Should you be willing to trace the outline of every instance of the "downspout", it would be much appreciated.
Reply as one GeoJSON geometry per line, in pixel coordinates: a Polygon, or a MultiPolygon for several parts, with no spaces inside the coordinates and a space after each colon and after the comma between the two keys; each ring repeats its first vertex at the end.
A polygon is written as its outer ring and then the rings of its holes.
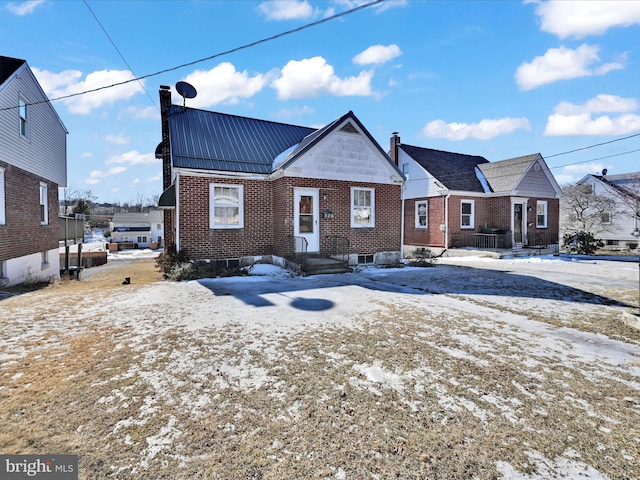
{"type": "Polygon", "coordinates": [[[178,171],[175,178],[175,195],[176,199],[175,216],[175,228],[176,236],[175,240],[176,250],[178,253],[181,249],[180,244],[180,200],[179,202],[180,194],[180,172],[178,171]]]}
{"type": "Polygon", "coordinates": [[[404,182],[401,186],[401,230],[400,228],[401,234],[400,245],[401,261],[404,257],[404,236],[405,214],[405,200],[404,195],[406,186],[404,182]]]}
{"type": "Polygon", "coordinates": [[[448,235],[449,229],[449,199],[451,194],[449,192],[445,197],[445,221],[444,223],[445,227],[444,231],[445,237],[445,250],[449,250],[449,239],[448,235]]]}

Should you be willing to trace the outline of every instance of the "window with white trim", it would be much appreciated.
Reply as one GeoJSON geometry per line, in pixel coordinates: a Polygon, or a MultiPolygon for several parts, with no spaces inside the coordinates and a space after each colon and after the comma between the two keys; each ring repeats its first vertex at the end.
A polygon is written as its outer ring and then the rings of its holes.
{"type": "Polygon", "coordinates": [[[410,180],[409,179],[410,168],[409,163],[403,163],[401,169],[402,167],[402,172],[405,177],[406,180],[410,180]]]}
{"type": "Polygon", "coordinates": [[[0,167],[0,225],[6,224],[5,201],[5,169],[0,167]]]}
{"type": "Polygon", "coordinates": [[[611,213],[609,212],[601,212],[600,215],[601,219],[601,223],[606,224],[610,224],[611,222],[611,213]]]}
{"type": "Polygon", "coordinates": [[[210,184],[210,228],[215,229],[224,229],[243,228],[244,224],[243,193],[243,185],[215,184],[210,184]]]}
{"type": "Polygon", "coordinates": [[[475,220],[475,200],[461,200],[461,215],[460,224],[462,229],[473,229],[475,220]]]}
{"type": "Polygon", "coordinates": [[[48,225],[48,186],[44,183],[40,183],[40,225],[48,225]]]}
{"type": "Polygon", "coordinates": [[[375,227],[375,189],[352,187],[351,190],[351,228],[358,228],[375,227]]]}
{"type": "Polygon", "coordinates": [[[26,138],[29,138],[29,134],[28,113],[27,104],[21,97],[19,100],[19,127],[20,135],[26,138]]]}
{"type": "Polygon", "coordinates": [[[536,228],[547,228],[547,217],[548,201],[537,201],[536,208],[536,228]]]}
{"type": "Polygon", "coordinates": [[[425,201],[417,201],[415,204],[415,229],[424,229],[428,228],[428,203],[425,199],[425,201]]]}

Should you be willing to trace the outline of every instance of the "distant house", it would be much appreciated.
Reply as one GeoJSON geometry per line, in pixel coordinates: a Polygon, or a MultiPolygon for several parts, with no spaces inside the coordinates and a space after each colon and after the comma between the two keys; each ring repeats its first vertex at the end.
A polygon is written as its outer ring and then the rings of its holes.
{"type": "Polygon", "coordinates": [[[252,262],[264,256],[284,258],[302,254],[343,255],[352,263],[394,263],[401,259],[401,191],[403,180],[401,172],[353,113],[349,112],[320,129],[316,129],[189,108],[172,104],[168,86],[160,89],[163,125],[163,142],[159,150],[163,158],[165,190],[159,202],[159,207],[169,209],[165,217],[166,243],[187,251],[192,257],[231,262],[252,262]]]}
{"type": "Polygon", "coordinates": [[[25,60],[0,56],[0,285],[13,285],[28,282],[39,282],[48,281],[60,278],[58,206],[58,188],[66,186],[67,172],[66,141],[68,132],[46,96],[25,60]]]}
{"type": "Polygon", "coordinates": [[[606,196],[615,200],[617,206],[613,212],[601,214],[602,231],[596,236],[605,243],[605,249],[616,250],[629,249],[628,243],[637,244],[640,238],[632,233],[640,227],[640,172],[614,175],[586,175],[577,184],[590,185],[592,194],[606,196]],[[626,202],[620,196],[626,196],[626,202]]]}
{"type": "Polygon", "coordinates": [[[427,247],[441,249],[472,247],[477,248],[500,249],[531,247],[557,246],[559,233],[559,201],[561,190],[541,155],[535,154],[491,163],[483,157],[442,151],[401,144],[399,135],[395,134],[391,139],[390,155],[406,177],[404,197],[404,247],[408,254],[417,248],[427,247]]]}
{"type": "Polygon", "coordinates": [[[164,238],[164,213],[160,210],[154,210],[146,213],[114,213],[110,225],[112,243],[133,243],[139,248],[149,248],[154,244],[158,247],[162,247],[164,238]]]}

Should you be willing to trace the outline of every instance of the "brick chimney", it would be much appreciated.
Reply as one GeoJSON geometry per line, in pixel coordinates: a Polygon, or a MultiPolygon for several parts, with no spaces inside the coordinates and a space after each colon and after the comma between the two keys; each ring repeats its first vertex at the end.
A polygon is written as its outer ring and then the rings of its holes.
{"type": "Polygon", "coordinates": [[[171,156],[169,135],[168,114],[169,108],[171,104],[171,94],[170,87],[168,86],[161,85],[159,93],[160,99],[161,119],[162,141],[162,152],[163,190],[165,190],[171,186],[171,156]]]}
{"type": "Polygon", "coordinates": [[[399,154],[398,150],[401,143],[400,136],[399,138],[398,132],[392,132],[392,136],[390,140],[390,150],[389,155],[396,165],[398,165],[399,157],[398,159],[399,154]]]}

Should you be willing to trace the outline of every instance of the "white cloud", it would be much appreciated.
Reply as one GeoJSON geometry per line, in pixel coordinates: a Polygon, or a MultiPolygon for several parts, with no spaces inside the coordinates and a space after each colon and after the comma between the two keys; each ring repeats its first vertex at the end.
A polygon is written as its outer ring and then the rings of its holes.
{"type": "Polygon", "coordinates": [[[288,62],[281,71],[281,77],[272,82],[271,86],[277,90],[279,99],[284,100],[299,98],[309,98],[316,97],[322,94],[328,94],[338,96],[372,96],[371,81],[374,72],[368,71],[363,71],[356,77],[352,76],[342,79],[335,75],[333,66],[329,65],[323,57],[319,56],[298,61],[293,60],[288,62]]]}
{"type": "Polygon", "coordinates": [[[544,135],[549,136],[592,135],[622,135],[640,131],[640,115],[633,113],[640,106],[635,98],[625,98],[613,95],[600,94],[581,105],[577,105],[567,102],[560,102],[554,109],[554,113],[548,117],[544,135]],[[607,115],[593,116],[600,113],[619,114],[613,116],[607,115]]]}
{"type": "Polygon", "coordinates": [[[125,145],[129,143],[130,139],[121,134],[117,135],[113,134],[109,134],[105,137],[105,141],[108,143],[119,145],[125,145]]]}
{"type": "Polygon", "coordinates": [[[315,12],[312,6],[305,0],[271,0],[261,3],[258,7],[259,11],[269,20],[275,20],[279,21],[283,20],[306,19],[313,17],[315,12]]]}
{"type": "Polygon", "coordinates": [[[468,124],[466,123],[446,123],[442,120],[436,120],[429,123],[423,129],[423,134],[430,138],[444,138],[449,140],[456,141],[472,138],[483,140],[487,140],[501,135],[505,135],[519,129],[530,130],[530,126],[529,121],[525,118],[516,118],[507,117],[500,119],[484,119],[477,123],[468,124]]]}
{"type": "Polygon", "coordinates": [[[588,174],[595,174],[600,175],[603,169],[609,169],[613,167],[600,163],[596,163],[595,162],[582,164],[570,165],[563,168],[561,173],[554,173],[554,176],[557,182],[562,185],[574,183],[588,174]]]}
{"type": "MultiPolygon", "coordinates": [[[[68,70],[58,73],[32,68],[35,75],[46,94],[51,99],[79,93],[131,80],[135,77],[130,71],[122,70],[106,70],[96,71],[86,75],[85,79],[81,80],[82,72],[75,70],[68,70]]],[[[93,109],[108,105],[112,105],[118,101],[126,101],[136,94],[145,92],[137,81],[133,81],[125,84],[75,96],[61,100],[68,108],[71,113],[82,114],[89,114],[93,109]]]]}
{"type": "Polygon", "coordinates": [[[127,167],[115,167],[105,171],[95,170],[91,172],[88,178],[84,180],[84,184],[93,185],[100,183],[101,180],[107,177],[119,174],[125,172],[127,169],[127,167]]]}
{"type": "Polygon", "coordinates": [[[273,114],[272,117],[281,121],[285,121],[293,118],[297,118],[305,115],[309,115],[315,113],[315,109],[311,107],[304,105],[306,106],[298,106],[290,108],[281,109],[273,114]]]}
{"type": "Polygon", "coordinates": [[[269,75],[259,74],[251,77],[247,71],[238,72],[233,64],[224,61],[209,71],[197,70],[189,75],[183,80],[195,86],[198,95],[193,99],[187,99],[187,105],[197,108],[209,107],[223,102],[232,103],[237,103],[240,98],[249,98],[261,91],[268,81],[269,75]]]}
{"type": "Polygon", "coordinates": [[[106,161],[107,164],[126,164],[130,166],[132,165],[145,164],[150,164],[161,163],[161,160],[156,158],[154,153],[141,153],[136,150],[131,150],[131,151],[109,157],[106,161]]]}
{"type": "Polygon", "coordinates": [[[379,64],[385,63],[403,54],[401,50],[395,43],[387,46],[379,45],[375,45],[368,48],[354,57],[353,62],[358,65],[379,64]]]}
{"type": "Polygon", "coordinates": [[[162,180],[162,176],[160,175],[155,175],[157,176],[152,176],[145,179],[146,184],[147,183],[151,183],[156,182],[162,180]]]}
{"type": "Polygon", "coordinates": [[[627,0],[619,1],[612,0],[604,1],[581,1],[549,1],[539,3],[536,9],[536,14],[541,18],[541,30],[551,33],[562,39],[570,37],[577,38],[583,38],[590,35],[602,35],[611,27],[624,27],[640,24],[640,2],[627,0]]]}
{"type": "Polygon", "coordinates": [[[143,108],[133,107],[127,107],[118,117],[119,119],[126,118],[130,118],[138,120],[156,119],[160,119],[160,114],[159,109],[153,106],[143,108]]]}
{"type": "Polygon", "coordinates": [[[45,2],[45,0],[32,0],[21,3],[8,2],[7,6],[7,10],[16,15],[21,16],[33,13],[33,12],[37,7],[45,2]]]}
{"type": "Polygon", "coordinates": [[[520,90],[529,90],[561,80],[565,80],[587,76],[603,75],[612,70],[624,68],[626,56],[622,55],[617,62],[602,64],[596,64],[601,61],[598,55],[599,46],[583,44],[574,50],[565,47],[551,48],[542,56],[535,57],[530,63],[523,63],[518,67],[514,76],[520,90]]]}
{"type": "MultiPolygon", "coordinates": [[[[407,6],[409,0],[386,0],[381,3],[373,6],[378,14],[391,8],[407,6]]],[[[341,6],[346,10],[352,9],[370,2],[372,0],[334,0],[335,3],[341,6]]]]}

